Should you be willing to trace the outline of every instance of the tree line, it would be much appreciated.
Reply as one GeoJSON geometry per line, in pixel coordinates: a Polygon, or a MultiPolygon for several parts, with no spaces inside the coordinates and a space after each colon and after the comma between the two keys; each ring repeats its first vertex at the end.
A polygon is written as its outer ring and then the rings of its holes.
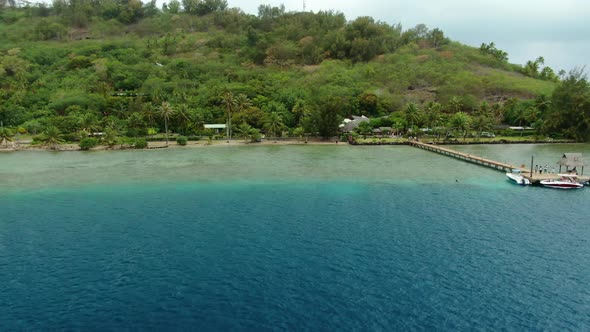
{"type": "Polygon", "coordinates": [[[533,126],[544,134],[586,139],[585,117],[575,117],[576,125],[564,118],[572,118],[571,107],[582,110],[579,103],[565,102],[574,95],[563,92],[563,86],[580,89],[588,83],[581,72],[561,79],[542,67],[542,57],[522,68],[507,63],[507,54],[496,49],[493,43],[477,50],[450,41],[442,31],[421,25],[405,30],[399,25],[389,25],[364,16],[349,22],[338,12],[298,13],[286,12],[284,7],[260,6],[258,15],[248,15],[222,1],[172,1],[158,9],[153,2],[56,0],[50,5],[7,6],[0,13],[0,120],[4,125],[4,137],[17,133],[40,134],[74,142],[100,131],[105,139],[122,136],[136,138],[152,134],[174,132],[184,136],[211,135],[202,126],[207,123],[229,123],[232,136],[256,141],[263,134],[269,137],[310,135],[328,138],[338,134],[338,126],[344,117],[361,114],[395,123],[406,131],[417,126],[439,127],[435,109],[439,109],[444,126],[466,122],[483,129],[489,122],[533,126]],[[498,75],[483,78],[473,70],[474,66],[485,66],[498,75]],[[503,72],[523,73],[531,78],[514,78],[503,72]]]}

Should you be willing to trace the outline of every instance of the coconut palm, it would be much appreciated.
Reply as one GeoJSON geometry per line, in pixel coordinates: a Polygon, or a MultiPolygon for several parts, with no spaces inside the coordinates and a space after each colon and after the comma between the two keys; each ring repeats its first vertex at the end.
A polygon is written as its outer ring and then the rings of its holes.
{"type": "Polygon", "coordinates": [[[110,147],[114,147],[117,143],[119,138],[119,133],[115,127],[108,127],[105,129],[105,133],[103,137],[104,142],[110,147]]]}
{"type": "Polygon", "coordinates": [[[504,118],[504,108],[502,104],[498,103],[492,105],[492,110],[493,120],[495,124],[500,124],[504,118]]]}
{"type": "Polygon", "coordinates": [[[193,110],[190,115],[190,121],[189,123],[190,127],[195,134],[197,134],[201,133],[204,129],[205,120],[203,114],[197,110],[193,110]]]}
{"type": "Polygon", "coordinates": [[[463,105],[461,101],[461,99],[456,96],[453,96],[449,101],[448,105],[447,106],[447,111],[451,112],[452,113],[456,113],[462,110],[463,105]]]}
{"type": "Polygon", "coordinates": [[[0,145],[3,141],[7,147],[8,145],[8,143],[10,140],[11,142],[14,135],[12,131],[7,128],[0,127],[0,145]]]}
{"type": "Polygon", "coordinates": [[[139,130],[145,127],[145,122],[143,117],[138,113],[132,113],[129,117],[127,121],[127,124],[129,128],[134,129],[136,138],[139,131],[139,130]]]}
{"type": "Polygon", "coordinates": [[[164,119],[165,124],[165,128],[166,146],[170,145],[169,144],[168,129],[168,122],[174,113],[174,110],[168,102],[163,102],[159,108],[159,112],[160,116],[164,119]]]}
{"type": "Polygon", "coordinates": [[[250,99],[244,94],[239,94],[235,97],[235,101],[236,111],[239,112],[245,111],[251,108],[253,105],[250,99]]]}
{"type": "Polygon", "coordinates": [[[546,113],[551,105],[551,102],[550,97],[544,94],[540,94],[535,100],[535,107],[539,110],[542,115],[546,113]]]}
{"type": "Polygon", "coordinates": [[[280,132],[281,132],[284,127],[284,124],[282,118],[278,113],[274,112],[273,112],[268,115],[268,116],[265,122],[265,130],[274,137],[274,141],[276,144],[276,138],[280,132]]]}
{"type": "Polygon", "coordinates": [[[222,99],[222,103],[225,107],[226,112],[228,117],[227,134],[227,140],[228,144],[230,139],[231,140],[232,133],[231,122],[231,115],[232,111],[235,111],[237,107],[236,99],[232,92],[230,91],[224,91],[221,97],[222,99]]]}
{"type": "Polygon", "coordinates": [[[58,145],[64,142],[63,136],[61,132],[58,128],[54,126],[51,126],[47,128],[43,134],[42,138],[42,142],[47,145],[53,150],[57,149],[58,145]]]}
{"type": "Polygon", "coordinates": [[[254,128],[248,124],[244,122],[236,128],[236,135],[239,137],[243,138],[247,142],[252,141],[252,131],[254,128]]]}
{"type": "Polygon", "coordinates": [[[459,112],[455,114],[449,119],[449,125],[450,129],[458,133],[461,133],[465,141],[468,132],[470,128],[471,119],[469,115],[463,112],[459,112]]]}
{"type": "Polygon", "coordinates": [[[186,134],[186,130],[187,130],[191,121],[190,115],[190,111],[188,105],[184,104],[181,104],[175,111],[173,115],[173,116],[178,127],[182,132],[182,134],[186,134]]]}
{"type": "Polygon", "coordinates": [[[488,116],[482,115],[480,115],[473,118],[472,121],[471,127],[476,131],[478,140],[481,136],[482,132],[491,130],[493,128],[492,121],[488,116]]]}
{"type": "Polygon", "coordinates": [[[142,115],[145,120],[146,121],[148,126],[153,126],[158,116],[156,112],[152,103],[145,103],[143,106],[142,111],[142,115]]]}
{"type": "Polygon", "coordinates": [[[425,110],[424,118],[426,126],[429,128],[434,130],[436,126],[437,127],[440,126],[442,122],[442,115],[441,108],[442,110],[442,105],[436,102],[433,102],[429,103],[425,110]]]}
{"type": "Polygon", "coordinates": [[[81,117],[80,122],[80,130],[89,134],[92,134],[96,132],[100,131],[100,128],[98,120],[95,114],[91,113],[86,113],[81,117]]]}
{"type": "Polygon", "coordinates": [[[536,122],[539,117],[540,113],[539,109],[538,109],[534,106],[530,106],[525,110],[523,115],[524,119],[525,120],[531,125],[535,122],[536,122]]]}
{"type": "Polygon", "coordinates": [[[417,105],[413,103],[409,103],[406,107],[404,112],[404,116],[407,124],[410,124],[411,126],[412,131],[416,123],[417,125],[421,118],[420,110],[418,109],[417,105]]]}

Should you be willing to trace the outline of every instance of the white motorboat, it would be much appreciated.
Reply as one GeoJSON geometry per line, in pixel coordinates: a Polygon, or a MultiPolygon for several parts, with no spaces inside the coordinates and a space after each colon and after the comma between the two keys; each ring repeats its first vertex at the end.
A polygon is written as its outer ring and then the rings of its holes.
{"type": "Polygon", "coordinates": [[[540,184],[546,187],[552,188],[563,189],[573,189],[582,188],[584,185],[578,182],[578,177],[574,174],[557,174],[561,177],[559,179],[555,179],[545,180],[540,181],[540,184]]]}
{"type": "Polygon", "coordinates": [[[508,178],[508,179],[517,184],[522,185],[530,185],[531,183],[528,179],[523,176],[521,170],[517,169],[513,169],[512,172],[505,173],[508,178]]]}

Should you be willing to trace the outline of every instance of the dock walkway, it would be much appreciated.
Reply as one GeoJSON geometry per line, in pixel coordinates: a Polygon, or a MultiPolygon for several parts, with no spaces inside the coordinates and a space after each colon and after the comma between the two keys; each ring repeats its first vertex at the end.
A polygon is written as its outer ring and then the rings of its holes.
{"type": "MultiPolygon", "coordinates": [[[[509,164],[496,161],[464,153],[432,144],[428,144],[416,141],[410,141],[408,144],[415,147],[441,154],[472,163],[504,172],[510,172],[514,169],[520,170],[523,176],[529,180],[533,184],[538,185],[543,180],[559,178],[559,176],[554,173],[531,173],[531,170],[526,168],[516,166],[509,164]]],[[[590,182],[590,176],[580,176],[579,174],[578,179],[583,183],[590,182]]]]}
{"type": "Polygon", "coordinates": [[[505,172],[509,172],[513,169],[518,169],[524,172],[527,170],[520,167],[514,166],[510,164],[500,162],[464,153],[432,144],[428,144],[417,141],[410,141],[409,145],[426,150],[445,155],[479,165],[501,171],[505,172]]]}

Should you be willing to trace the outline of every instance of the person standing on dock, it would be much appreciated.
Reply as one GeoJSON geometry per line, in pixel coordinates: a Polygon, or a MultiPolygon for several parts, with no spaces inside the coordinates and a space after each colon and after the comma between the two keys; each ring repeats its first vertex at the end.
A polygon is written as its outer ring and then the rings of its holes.
{"type": "Polygon", "coordinates": [[[544,173],[547,173],[548,171],[548,166],[549,165],[545,164],[544,169],[544,173]]]}
{"type": "Polygon", "coordinates": [[[535,175],[538,171],[538,165],[535,165],[534,171],[535,175]]]}

